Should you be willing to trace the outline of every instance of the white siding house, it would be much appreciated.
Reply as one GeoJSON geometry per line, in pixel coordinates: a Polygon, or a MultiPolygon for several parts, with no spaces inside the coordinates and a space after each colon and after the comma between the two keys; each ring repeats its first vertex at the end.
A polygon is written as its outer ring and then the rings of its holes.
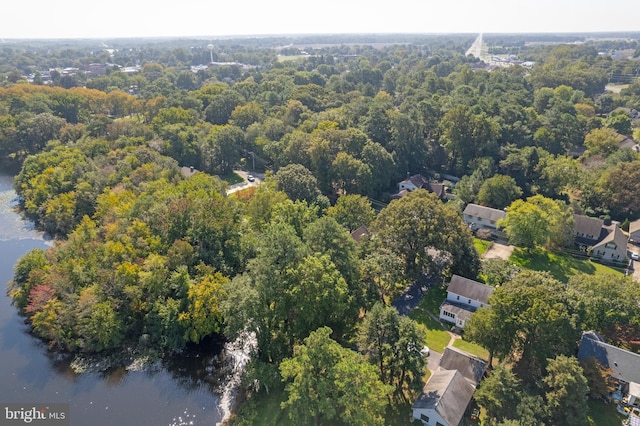
{"type": "Polygon", "coordinates": [[[461,422],[462,418],[475,390],[474,386],[462,376],[462,374],[456,370],[442,370],[434,373],[427,382],[422,393],[413,404],[413,418],[421,421],[424,426],[458,426],[461,422]]]}
{"type": "Polygon", "coordinates": [[[610,227],[608,235],[603,239],[592,247],[592,255],[606,261],[615,262],[622,262],[627,261],[627,238],[618,226],[615,224],[610,227]]]}
{"type": "Polygon", "coordinates": [[[465,208],[463,215],[463,221],[473,229],[473,230],[481,228],[498,229],[497,221],[506,217],[506,213],[501,210],[470,203],[465,208]]]}
{"type": "Polygon", "coordinates": [[[489,306],[488,300],[494,290],[494,288],[470,279],[462,277],[454,274],[447,288],[447,297],[440,307],[439,319],[452,323],[462,329],[466,322],[477,309],[481,307],[489,306]]]}

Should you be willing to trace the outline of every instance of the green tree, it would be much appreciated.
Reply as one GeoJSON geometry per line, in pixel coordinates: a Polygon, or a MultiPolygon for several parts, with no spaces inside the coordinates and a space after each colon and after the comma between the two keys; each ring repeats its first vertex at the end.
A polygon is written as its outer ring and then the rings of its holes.
{"type": "Polygon", "coordinates": [[[578,274],[570,277],[567,285],[569,290],[575,292],[584,310],[583,329],[597,331],[613,341],[620,341],[619,332],[620,328],[632,327],[633,323],[640,317],[640,295],[634,290],[635,286],[634,282],[627,277],[617,276],[609,276],[605,279],[594,275],[578,274]]]}
{"type": "Polygon", "coordinates": [[[365,316],[358,330],[358,348],[373,365],[377,366],[379,376],[383,382],[394,387],[397,396],[403,397],[406,390],[416,391],[422,387],[422,378],[425,366],[425,360],[420,351],[423,347],[426,336],[413,320],[407,317],[401,316],[395,308],[386,306],[377,302],[365,316]]]}
{"type": "Polygon", "coordinates": [[[336,420],[355,425],[384,425],[383,415],[388,401],[386,397],[391,388],[382,383],[377,376],[374,367],[366,361],[362,355],[342,347],[330,337],[332,330],[327,327],[322,327],[310,334],[304,341],[304,345],[295,345],[293,358],[284,359],[280,366],[280,371],[284,381],[288,382],[286,388],[288,399],[282,403],[282,408],[288,408],[291,420],[299,425],[313,419],[315,425],[330,424],[336,420]]]}
{"type": "Polygon", "coordinates": [[[331,167],[333,176],[332,181],[333,190],[339,193],[356,193],[365,194],[369,192],[371,178],[372,172],[367,164],[344,152],[339,152],[333,161],[331,167]]]}
{"type": "Polygon", "coordinates": [[[368,227],[375,217],[375,212],[367,198],[358,194],[346,194],[339,197],[334,205],[327,209],[327,215],[331,216],[341,225],[351,232],[363,225],[368,227]]]}
{"type": "Polygon", "coordinates": [[[612,167],[604,172],[596,184],[596,190],[601,207],[612,209],[612,216],[621,218],[628,217],[635,217],[640,211],[640,199],[634,195],[640,188],[640,161],[634,161],[630,162],[621,162],[612,167]],[[624,175],[624,179],[620,178],[624,175]]]}
{"type": "Polygon", "coordinates": [[[536,195],[525,200],[516,200],[508,207],[506,217],[498,222],[507,234],[512,244],[530,249],[538,245],[545,245],[555,247],[561,247],[567,244],[571,239],[573,230],[573,216],[570,208],[560,201],[550,199],[540,195],[536,195]]]}
{"type": "Polygon", "coordinates": [[[593,155],[601,154],[605,157],[616,151],[622,138],[614,129],[604,127],[592,130],[586,135],[584,142],[584,146],[588,148],[587,155],[593,155]]]}
{"type": "Polygon", "coordinates": [[[608,128],[612,129],[616,132],[623,135],[631,135],[632,131],[632,125],[631,120],[628,114],[625,111],[622,110],[618,111],[613,111],[606,119],[604,124],[608,128]]]}
{"type": "Polygon", "coordinates": [[[503,175],[494,175],[494,176],[485,180],[480,187],[476,199],[477,203],[499,209],[503,209],[508,206],[514,201],[522,196],[522,190],[516,183],[515,179],[509,176],[503,175]]]}
{"type": "Polygon", "coordinates": [[[491,370],[491,374],[482,381],[474,394],[474,397],[480,407],[484,408],[487,412],[487,417],[491,420],[490,425],[508,419],[516,419],[516,413],[514,409],[521,400],[521,382],[506,364],[503,362],[491,370]]]}
{"type": "Polygon", "coordinates": [[[479,268],[479,259],[472,242],[471,234],[457,213],[443,204],[436,195],[423,190],[416,190],[390,204],[380,212],[371,227],[376,244],[388,248],[403,259],[406,276],[416,279],[429,275],[437,276],[447,270],[465,276],[475,276],[479,268]]]}
{"type": "Polygon", "coordinates": [[[314,201],[320,194],[317,180],[306,167],[299,164],[290,164],[279,169],[274,176],[274,180],[276,181],[278,190],[285,192],[290,199],[294,201],[299,200],[305,200],[310,203],[314,201]]]}
{"type": "Polygon", "coordinates": [[[583,374],[583,370],[576,358],[560,355],[548,360],[547,373],[543,380],[546,387],[545,398],[551,424],[561,424],[571,426],[587,425],[587,415],[589,408],[587,404],[587,394],[589,390],[587,381],[583,374]]]}

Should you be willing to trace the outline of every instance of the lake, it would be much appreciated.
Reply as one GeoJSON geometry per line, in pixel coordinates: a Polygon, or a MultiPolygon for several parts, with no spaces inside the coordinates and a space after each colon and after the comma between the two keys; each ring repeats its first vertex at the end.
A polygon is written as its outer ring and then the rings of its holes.
{"type": "MultiPolygon", "coordinates": [[[[229,407],[220,401],[228,401],[230,377],[221,373],[219,356],[223,349],[220,343],[212,342],[188,349],[178,356],[170,357],[158,364],[140,371],[129,371],[121,368],[103,373],[74,373],[70,366],[71,358],[49,352],[44,343],[29,333],[29,329],[6,295],[5,284],[13,278],[13,266],[22,255],[35,248],[47,248],[50,243],[28,222],[23,220],[13,209],[16,203],[11,176],[0,175],[0,280],[3,290],[0,294],[0,403],[40,404],[45,403],[69,403],[69,424],[78,426],[117,425],[214,425],[222,420],[229,407]]],[[[0,424],[5,419],[0,414],[0,424]]]]}

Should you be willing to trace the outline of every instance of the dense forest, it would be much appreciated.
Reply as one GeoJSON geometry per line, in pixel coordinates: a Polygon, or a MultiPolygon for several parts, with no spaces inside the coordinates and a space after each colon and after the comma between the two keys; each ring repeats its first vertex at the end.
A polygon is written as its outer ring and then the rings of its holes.
{"type": "MultiPolygon", "coordinates": [[[[640,108],[640,39],[587,39],[571,34],[564,40],[502,35],[484,35],[495,53],[516,55],[534,66],[494,67],[464,53],[476,36],[453,36],[355,37],[347,42],[326,38],[244,40],[116,41],[109,48],[93,42],[51,44],[26,41],[0,47],[0,153],[3,163],[20,168],[14,182],[23,213],[57,241],[53,249],[32,251],[18,262],[9,291],[16,307],[52,349],[89,354],[173,352],[211,337],[232,339],[253,334],[258,344],[245,383],[260,383],[255,392],[285,387],[290,399],[283,403],[293,421],[376,425],[384,422],[386,406],[410,401],[422,387],[425,362],[420,352],[425,333],[411,318],[402,316],[389,304],[411,283],[441,282],[454,273],[490,283],[509,266],[482,262],[460,213],[467,202],[503,209],[516,201],[536,202],[567,217],[574,213],[627,223],[640,217],[640,156],[629,141],[640,140],[637,112],[640,108]],[[433,193],[418,190],[396,200],[398,182],[417,173],[439,181],[450,175],[450,196],[446,204],[433,193]],[[263,184],[231,194],[227,193],[237,168],[265,176],[263,184]],[[368,236],[357,242],[349,233],[364,225],[368,236]],[[100,73],[85,71],[90,64],[104,64],[100,73]],[[320,367],[330,372],[320,378],[309,373],[320,367]],[[605,91],[606,84],[625,83],[615,91],[605,91]],[[618,51],[630,51],[626,58],[617,58],[618,51]],[[351,393],[354,380],[362,393],[351,393]]],[[[495,294],[492,313],[478,315],[467,334],[503,362],[478,398],[496,424],[526,418],[528,424],[565,422],[563,411],[546,405],[545,389],[555,389],[554,369],[583,368],[572,363],[581,331],[595,329],[611,340],[620,339],[619,329],[640,330],[640,298],[627,279],[612,279],[608,286],[581,274],[564,283],[544,273],[509,273],[495,294]],[[518,418],[510,407],[495,406],[491,386],[500,381],[511,387],[504,394],[519,395],[518,418]]],[[[551,238],[532,245],[562,246],[567,241],[551,238]]]]}

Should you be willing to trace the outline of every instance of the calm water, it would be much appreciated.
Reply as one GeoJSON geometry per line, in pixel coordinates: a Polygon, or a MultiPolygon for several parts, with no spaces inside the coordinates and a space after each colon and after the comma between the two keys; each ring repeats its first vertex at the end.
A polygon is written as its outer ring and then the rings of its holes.
{"type": "Polygon", "coordinates": [[[229,379],[215,376],[221,370],[213,355],[220,352],[222,348],[214,344],[189,351],[144,371],[129,371],[121,369],[102,374],[87,373],[75,374],[69,367],[70,360],[50,353],[42,342],[29,334],[27,327],[11,305],[5,291],[5,284],[13,278],[13,266],[22,255],[34,248],[47,248],[47,243],[31,224],[23,221],[11,208],[15,203],[15,193],[12,188],[12,177],[0,175],[0,287],[0,403],[70,403],[70,425],[84,426],[103,425],[214,425],[223,419],[223,410],[220,406],[221,395],[229,379]]]}

